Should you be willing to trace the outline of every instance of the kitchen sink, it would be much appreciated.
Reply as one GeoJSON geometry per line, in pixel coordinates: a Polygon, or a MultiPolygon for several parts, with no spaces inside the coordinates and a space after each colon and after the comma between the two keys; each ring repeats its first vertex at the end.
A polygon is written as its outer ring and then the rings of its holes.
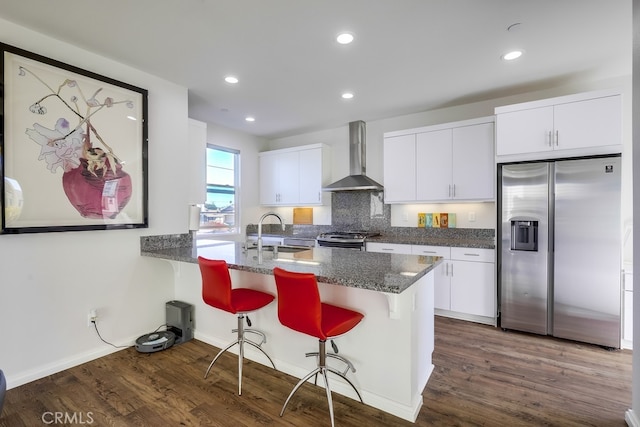
{"type": "MultiPolygon", "coordinates": [[[[310,247],[298,246],[293,246],[279,245],[277,246],[277,250],[278,252],[287,253],[294,253],[303,251],[311,249],[310,247]]],[[[269,251],[273,251],[274,247],[275,246],[265,246],[262,250],[269,251]]]]}
{"type": "MultiPolygon", "coordinates": [[[[283,253],[295,253],[307,250],[312,249],[311,247],[301,246],[281,245],[277,245],[277,251],[283,253]]],[[[274,248],[274,245],[264,245],[262,251],[273,252],[274,248]]],[[[247,249],[257,249],[257,246],[251,246],[247,249]]]]}

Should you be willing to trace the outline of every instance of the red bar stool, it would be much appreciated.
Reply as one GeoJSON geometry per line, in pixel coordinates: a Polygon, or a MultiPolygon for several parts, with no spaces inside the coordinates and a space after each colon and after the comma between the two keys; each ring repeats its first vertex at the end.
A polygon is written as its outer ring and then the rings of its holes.
{"type": "Polygon", "coordinates": [[[355,391],[360,401],[363,402],[360,393],[354,385],[346,376],[348,370],[356,371],[352,363],[347,359],[337,354],[338,350],[332,339],[349,331],[359,323],[364,317],[361,313],[321,302],[315,274],[291,272],[277,267],[273,269],[278,295],[278,316],[281,324],[296,331],[318,338],[319,342],[319,352],[306,353],[306,357],[313,356],[317,357],[317,367],[301,379],[292,390],[285,402],[280,414],[282,417],[290,400],[303,383],[315,376],[314,383],[317,383],[317,377],[320,373],[324,380],[332,427],[334,424],[334,417],[332,399],[327,373],[330,372],[344,379],[355,391]],[[326,358],[338,359],[347,365],[343,373],[331,367],[326,365],[326,358]],[[330,339],[335,353],[326,353],[326,339],[330,339]]]}
{"type": "Polygon", "coordinates": [[[233,289],[226,261],[222,260],[212,260],[199,256],[198,261],[202,277],[202,293],[204,302],[208,305],[237,315],[238,328],[231,331],[237,333],[237,339],[219,352],[213,359],[206,372],[204,378],[206,378],[218,358],[226,351],[235,345],[239,345],[238,368],[238,395],[242,394],[242,371],[244,355],[244,343],[248,344],[259,350],[264,354],[275,370],[275,365],[270,357],[260,346],[266,342],[266,337],[264,333],[258,330],[243,327],[245,317],[250,328],[251,324],[248,313],[255,311],[269,304],[276,298],[272,295],[264,292],[246,288],[237,288],[233,289]],[[245,337],[246,333],[252,333],[261,337],[260,343],[256,343],[245,337]]]}

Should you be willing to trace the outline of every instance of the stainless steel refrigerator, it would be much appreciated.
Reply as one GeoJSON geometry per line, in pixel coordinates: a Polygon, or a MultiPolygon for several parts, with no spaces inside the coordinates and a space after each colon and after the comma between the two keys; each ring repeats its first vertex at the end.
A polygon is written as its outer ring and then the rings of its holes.
{"type": "Polygon", "coordinates": [[[621,243],[620,212],[621,164],[620,157],[596,158],[509,164],[499,165],[500,194],[499,199],[499,252],[500,327],[548,335],[615,348],[620,348],[621,310],[621,243]]]}

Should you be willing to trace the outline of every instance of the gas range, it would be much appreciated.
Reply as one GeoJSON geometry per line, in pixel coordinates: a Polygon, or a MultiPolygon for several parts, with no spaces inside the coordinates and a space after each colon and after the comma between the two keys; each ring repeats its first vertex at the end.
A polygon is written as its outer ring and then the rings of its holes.
{"type": "Polygon", "coordinates": [[[316,239],[319,246],[331,247],[348,248],[363,250],[365,249],[365,243],[367,238],[380,235],[380,233],[371,231],[356,230],[354,231],[334,231],[320,234],[316,239]]]}

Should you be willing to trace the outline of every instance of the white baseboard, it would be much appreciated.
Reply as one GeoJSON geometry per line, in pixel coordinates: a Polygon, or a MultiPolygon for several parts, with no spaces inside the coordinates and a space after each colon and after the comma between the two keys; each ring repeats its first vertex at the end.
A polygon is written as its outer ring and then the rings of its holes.
{"type": "Polygon", "coordinates": [[[630,409],[625,412],[625,420],[628,426],[631,427],[640,427],[640,418],[638,418],[637,414],[632,410],[634,409],[630,409]]]}
{"type": "Polygon", "coordinates": [[[36,368],[15,374],[10,375],[5,371],[7,382],[7,389],[15,388],[28,383],[62,371],[116,352],[124,349],[132,345],[138,337],[134,337],[114,345],[121,346],[125,348],[116,348],[109,345],[105,344],[99,349],[88,351],[72,357],[59,360],[40,366],[36,368]]]}
{"type": "Polygon", "coordinates": [[[446,310],[440,309],[434,309],[434,314],[436,315],[462,320],[489,325],[494,327],[497,326],[497,321],[495,318],[475,315],[446,310]]]}
{"type": "MultiPolygon", "coordinates": [[[[411,405],[404,405],[398,402],[364,390],[359,390],[365,404],[376,408],[408,421],[415,422],[423,403],[422,395],[418,394],[411,405]]],[[[357,395],[348,383],[332,374],[330,382],[331,391],[358,401],[357,395]]],[[[279,359],[273,359],[275,365],[278,371],[282,372],[297,378],[301,378],[308,374],[309,370],[279,359]]],[[[224,348],[229,344],[231,340],[223,342],[217,338],[194,331],[194,338],[218,348],[224,348]]],[[[263,354],[250,346],[245,348],[244,356],[248,359],[266,366],[271,367],[263,354]]],[[[324,388],[324,381],[318,381],[318,386],[324,388]]],[[[233,347],[230,352],[237,354],[237,347],[233,347]]],[[[435,366],[431,365],[430,376],[435,366]]],[[[283,396],[283,403],[287,397],[283,396]]]]}

